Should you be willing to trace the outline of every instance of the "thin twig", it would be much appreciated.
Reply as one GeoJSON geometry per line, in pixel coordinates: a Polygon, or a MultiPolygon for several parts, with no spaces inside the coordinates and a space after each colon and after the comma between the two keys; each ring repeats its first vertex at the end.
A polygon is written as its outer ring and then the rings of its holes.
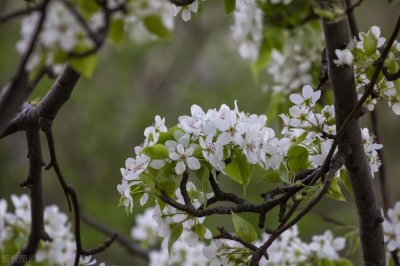
{"type": "Polygon", "coordinates": [[[149,261],[149,251],[141,248],[128,238],[122,235],[117,233],[112,229],[86,214],[82,212],[81,213],[81,220],[83,221],[90,226],[100,232],[109,237],[116,235],[116,240],[114,240],[127,249],[130,254],[139,256],[146,261],[149,261]]]}

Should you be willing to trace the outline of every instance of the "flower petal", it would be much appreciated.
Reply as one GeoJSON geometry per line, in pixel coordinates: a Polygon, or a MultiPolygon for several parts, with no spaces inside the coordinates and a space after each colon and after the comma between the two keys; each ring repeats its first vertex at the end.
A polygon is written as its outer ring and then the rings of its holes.
{"type": "Polygon", "coordinates": [[[175,168],[175,171],[177,175],[181,175],[186,169],[186,166],[184,162],[182,161],[178,161],[175,168]]]}
{"type": "Polygon", "coordinates": [[[200,169],[201,166],[199,160],[197,158],[193,157],[188,157],[190,158],[187,158],[186,162],[189,168],[193,170],[197,170],[200,169]]]}

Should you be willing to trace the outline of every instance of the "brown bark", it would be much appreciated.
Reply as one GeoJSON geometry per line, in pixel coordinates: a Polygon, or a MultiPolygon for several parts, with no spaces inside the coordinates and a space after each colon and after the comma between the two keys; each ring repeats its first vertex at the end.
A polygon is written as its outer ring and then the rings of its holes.
{"type": "MultiPolygon", "coordinates": [[[[350,122],[339,144],[339,149],[345,145],[351,145],[352,151],[345,164],[348,171],[354,193],[355,201],[359,218],[359,227],[364,263],[364,265],[385,265],[385,254],[383,238],[383,233],[381,224],[383,219],[376,197],[372,181],[372,176],[366,155],[364,151],[358,118],[353,118],[350,122]]],[[[337,66],[332,62],[336,58],[335,49],[344,49],[349,42],[351,38],[348,19],[345,17],[338,22],[332,22],[323,21],[324,30],[329,66],[329,78],[334,92],[334,96],[336,119],[336,126],[340,129],[346,118],[357,105],[357,95],[353,69],[349,66],[337,66]]]]}

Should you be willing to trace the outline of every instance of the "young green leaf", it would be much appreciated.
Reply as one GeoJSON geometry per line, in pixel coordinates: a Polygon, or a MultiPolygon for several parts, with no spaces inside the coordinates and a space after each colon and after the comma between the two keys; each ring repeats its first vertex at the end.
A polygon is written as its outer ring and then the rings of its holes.
{"type": "Polygon", "coordinates": [[[230,14],[231,13],[235,10],[236,6],[236,0],[224,0],[224,3],[226,14],[230,14]]]}
{"type": "MultiPolygon", "coordinates": [[[[80,73],[85,77],[87,78],[91,78],[97,63],[97,54],[93,54],[83,57],[74,57],[69,59],[68,62],[72,68],[76,71],[80,73]]],[[[80,53],[85,52],[92,49],[91,47],[86,44],[81,44],[76,47],[75,46],[74,52],[80,53]]]]}
{"type": "Polygon", "coordinates": [[[257,234],[254,228],[251,224],[241,217],[234,213],[232,213],[232,219],[235,230],[237,236],[248,242],[254,242],[257,238],[257,234]]]}
{"type": "Polygon", "coordinates": [[[342,201],[345,202],[346,200],[344,196],[338,183],[338,179],[336,178],[334,178],[331,183],[330,187],[328,191],[328,195],[329,197],[338,201],[342,201]]]}
{"type": "Polygon", "coordinates": [[[295,173],[302,169],[307,169],[308,165],[308,155],[309,155],[308,151],[305,147],[297,145],[293,145],[295,146],[290,147],[287,154],[287,164],[290,170],[295,173]]]}
{"type": "Polygon", "coordinates": [[[350,260],[343,258],[339,259],[334,261],[334,266],[353,266],[353,264],[350,260]]]}
{"type": "Polygon", "coordinates": [[[125,24],[123,19],[118,17],[112,19],[110,25],[109,34],[108,36],[112,43],[116,45],[117,45],[121,44],[124,39],[124,30],[125,24]]]}
{"type": "Polygon", "coordinates": [[[164,25],[160,16],[156,15],[149,15],[145,17],[144,16],[143,22],[145,26],[149,32],[153,33],[159,37],[163,39],[167,39],[171,37],[173,35],[172,34],[164,25]]]}
{"type": "Polygon", "coordinates": [[[155,144],[155,145],[148,147],[144,148],[142,151],[142,153],[152,159],[164,159],[168,158],[169,154],[168,150],[164,145],[160,144],[155,144]]]}
{"type": "Polygon", "coordinates": [[[183,230],[183,226],[182,223],[178,223],[176,224],[171,224],[170,227],[170,237],[168,243],[168,251],[170,254],[171,250],[171,249],[174,243],[178,240],[181,235],[183,230]]]}
{"type": "Polygon", "coordinates": [[[250,181],[250,177],[254,166],[249,164],[246,157],[242,154],[235,154],[235,157],[233,157],[232,161],[226,166],[224,170],[225,172],[231,179],[240,184],[245,188],[246,188],[250,181]]]}

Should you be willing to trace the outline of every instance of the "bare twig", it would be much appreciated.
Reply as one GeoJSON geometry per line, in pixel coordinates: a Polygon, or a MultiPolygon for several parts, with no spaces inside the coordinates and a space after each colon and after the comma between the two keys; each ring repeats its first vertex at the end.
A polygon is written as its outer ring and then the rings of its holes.
{"type": "Polygon", "coordinates": [[[92,217],[91,217],[86,214],[81,212],[81,220],[83,221],[93,228],[107,236],[111,237],[115,235],[116,236],[116,240],[114,240],[127,249],[130,254],[139,256],[146,261],[149,261],[149,251],[143,249],[138,246],[132,241],[128,238],[122,235],[118,234],[113,230],[107,226],[101,223],[92,217]]]}
{"type": "Polygon", "coordinates": [[[38,5],[34,7],[29,7],[17,10],[14,11],[8,14],[1,16],[0,17],[0,24],[3,23],[10,21],[15,18],[31,14],[31,13],[36,11],[40,9],[41,8],[41,4],[38,5]]]}

